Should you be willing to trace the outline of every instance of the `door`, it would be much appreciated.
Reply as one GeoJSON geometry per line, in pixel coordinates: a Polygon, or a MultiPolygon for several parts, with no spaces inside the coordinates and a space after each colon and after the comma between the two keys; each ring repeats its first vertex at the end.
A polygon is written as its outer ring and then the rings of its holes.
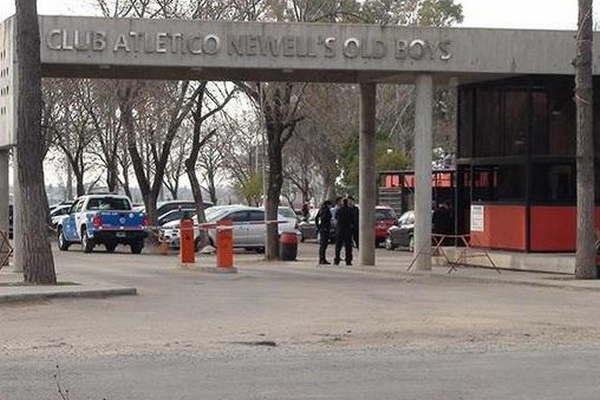
{"type": "Polygon", "coordinates": [[[63,224],[63,232],[66,239],[70,241],[74,241],[79,240],[75,220],[75,214],[78,207],[84,200],[79,200],[74,203],[69,212],[69,215],[64,219],[63,224]]]}
{"type": "Polygon", "coordinates": [[[248,211],[236,211],[222,218],[231,220],[233,227],[233,247],[243,247],[247,245],[248,241],[248,211]]]}
{"type": "Polygon", "coordinates": [[[249,211],[248,240],[249,244],[255,247],[265,247],[265,236],[266,232],[265,225],[265,215],[264,211],[257,210],[249,211]]]}
{"type": "Polygon", "coordinates": [[[81,240],[81,231],[80,227],[85,223],[85,219],[86,217],[83,212],[84,208],[84,203],[86,203],[86,199],[81,199],[81,200],[77,202],[77,207],[75,208],[74,219],[74,233],[77,240],[81,240]]]}

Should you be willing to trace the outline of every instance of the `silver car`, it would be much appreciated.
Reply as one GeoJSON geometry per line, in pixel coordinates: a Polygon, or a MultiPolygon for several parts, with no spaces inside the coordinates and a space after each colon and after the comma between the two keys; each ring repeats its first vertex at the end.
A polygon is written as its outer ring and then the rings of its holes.
{"type": "MultiPolygon", "coordinates": [[[[222,209],[206,218],[210,222],[217,222],[224,219],[231,220],[233,229],[233,248],[243,248],[249,250],[264,251],[266,230],[265,219],[265,214],[264,209],[244,206],[231,206],[222,209]]],[[[278,230],[280,234],[284,232],[290,232],[299,233],[296,228],[296,220],[288,219],[279,214],[278,219],[278,230]]],[[[214,246],[216,245],[216,229],[208,229],[209,242],[214,246]]]]}

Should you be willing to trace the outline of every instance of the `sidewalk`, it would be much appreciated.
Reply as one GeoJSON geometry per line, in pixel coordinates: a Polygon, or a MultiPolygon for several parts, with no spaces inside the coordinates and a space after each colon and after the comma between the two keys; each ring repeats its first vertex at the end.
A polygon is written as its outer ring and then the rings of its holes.
{"type": "Polygon", "coordinates": [[[534,286],[573,289],[596,290],[600,291],[600,280],[577,280],[571,275],[549,273],[506,270],[503,269],[499,272],[494,269],[488,268],[465,266],[458,267],[456,271],[449,272],[449,266],[434,266],[431,272],[408,272],[407,270],[410,259],[406,262],[390,262],[390,260],[379,260],[377,267],[353,267],[353,269],[361,272],[398,275],[405,276],[432,276],[440,278],[466,280],[474,282],[488,283],[489,282],[534,286]]]}
{"type": "Polygon", "coordinates": [[[12,272],[9,266],[0,271],[0,304],[11,302],[34,301],[44,300],[56,298],[102,298],[112,296],[133,295],[137,295],[137,289],[133,287],[118,286],[106,284],[98,282],[83,282],[63,281],[59,280],[59,284],[55,286],[46,285],[42,286],[29,285],[24,283],[21,273],[12,272]]]}

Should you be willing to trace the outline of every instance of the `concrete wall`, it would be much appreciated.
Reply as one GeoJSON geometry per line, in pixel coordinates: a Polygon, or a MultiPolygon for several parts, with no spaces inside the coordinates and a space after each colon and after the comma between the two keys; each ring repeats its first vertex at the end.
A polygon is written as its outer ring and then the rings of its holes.
{"type": "MultiPolygon", "coordinates": [[[[434,72],[439,77],[456,77],[466,79],[486,75],[543,74],[573,74],[571,62],[575,54],[574,32],[562,31],[388,27],[372,25],[244,23],[92,18],[82,17],[42,16],[40,20],[42,39],[42,61],[46,65],[45,74],[55,76],[75,76],[82,74],[112,77],[174,77],[202,77],[228,79],[265,79],[278,80],[385,81],[395,82],[412,81],[414,72],[434,72]],[[178,67],[177,73],[166,71],[164,67],[178,67]]],[[[600,63],[596,57],[595,70],[600,73],[600,63]]],[[[600,51],[600,35],[595,44],[600,51]]]]}

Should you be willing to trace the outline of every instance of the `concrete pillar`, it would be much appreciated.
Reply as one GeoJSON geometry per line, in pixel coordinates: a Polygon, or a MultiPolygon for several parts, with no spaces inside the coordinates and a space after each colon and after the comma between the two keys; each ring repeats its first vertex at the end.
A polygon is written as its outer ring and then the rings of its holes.
{"type": "Polygon", "coordinates": [[[416,82],[415,137],[415,211],[414,244],[415,257],[419,254],[415,263],[416,270],[431,270],[431,246],[432,224],[432,166],[433,124],[433,80],[431,75],[422,74],[417,77],[416,82]]]}
{"type": "Polygon", "coordinates": [[[0,152],[0,230],[8,234],[9,226],[9,149],[2,149],[0,152]]]}
{"type": "Polygon", "coordinates": [[[359,207],[360,211],[359,216],[359,258],[360,264],[366,266],[371,266],[375,265],[375,212],[377,192],[376,191],[376,137],[375,124],[376,102],[376,84],[360,84],[360,121],[359,144],[359,207]]]}

